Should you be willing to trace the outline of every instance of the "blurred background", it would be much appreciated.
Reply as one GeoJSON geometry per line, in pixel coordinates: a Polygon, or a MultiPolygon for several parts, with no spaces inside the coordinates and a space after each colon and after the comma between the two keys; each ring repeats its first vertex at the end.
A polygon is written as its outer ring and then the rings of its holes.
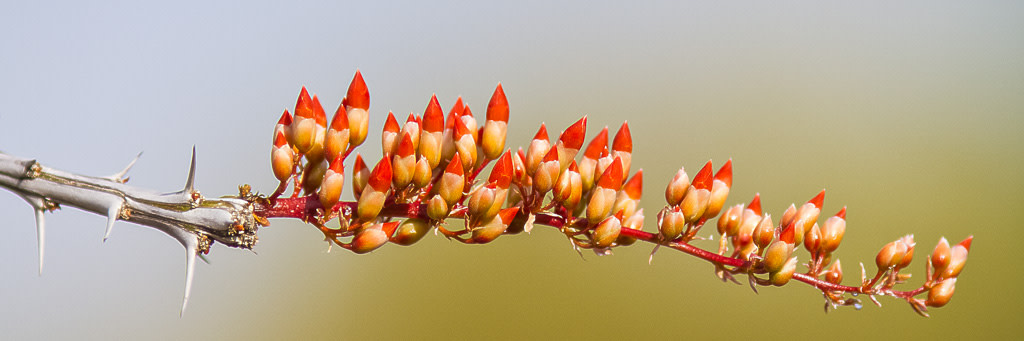
{"type": "Polygon", "coordinates": [[[614,257],[578,256],[553,229],[540,228],[531,235],[506,236],[487,246],[465,246],[430,235],[414,247],[387,246],[367,256],[328,250],[318,231],[297,221],[278,220],[262,231],[254,252],[216,246],[197,270],[188,312],[179,318],[185,266],[180,245],[156,230],[118,222],[110,239],[102,244],[104,218],[68,208],[48,216],[46,267],[38,277],[33,217],[28,205],[9,192],[0,193],[0,337],[7,339],[453,339],[564,339],[809,337],[934,339],[1014,337],[1022,314],[1024,268],[1014,260],[1020,243],[1024,150],[1024,5],[1016,2],[871,2],[843,5],[808,2],[731,2],[727,4],[566,2],[446,3],[397,2],[307,3],[174,1],[157,4],[38,1],[0,3],[0,150],[82,174],[105,175],[118,171],[140,151],[145,153],[130,174],[131,184],[168,192],[183,186],[192,145],[198,149],[197,187],[206,195],[229,195],[244,182],[267,194],[276,186],[269,164],[272,128],[283,109],[292,108],[301,85],[310,88],[333,113],[357,68],[362,71],[371,93],[371,134],[360,151],[371,160],[379,159],[379,131],[387,111],[420,113],[435,92],[446,111],[460,94],[480,116],[497,82],[503,83],[511,106],[509,146],[522,146],[545,121],[553,135],[586,113],[590,138],[605,124],[615,129],[628,118],[634,136],[634,168],[643,167],[649,232],[667,181],[681,165],[694,172],[707,160],[735,162],[735,181],[729,204],[748,201],[760,191],[765,209],[775,215],[827,188],[823,217],[849,206],[847,235],[837,255],[845,265],[847,285],[857,282],[859,260],[873,272],[873,256],[883,244],[911,232],[919,243],[908,289],[921,284],[925,258],[941,235],[956,242],[972,234],[977,238],[951,304],[921,319],[904,302],[882,297],[883,306],[825,312],[819,291],[799,283],[753,293],[747,286],[719,282],[708,263],[665,249],[648,265],[649,244],[616,249],[614,257]]]}

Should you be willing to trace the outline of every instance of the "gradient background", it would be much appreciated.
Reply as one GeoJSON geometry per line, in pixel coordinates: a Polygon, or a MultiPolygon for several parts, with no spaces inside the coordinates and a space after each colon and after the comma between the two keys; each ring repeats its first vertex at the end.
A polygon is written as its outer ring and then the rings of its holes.
{"type": "Polygon", "coordinates": [[[923,259],[941,235],[955,242],[974,233],[974,247],[952,303],[924,320],[902,302],[882,297],[883,306],[823,314],[821,294],[805,284],[760,290],[716,281],[708,263],[664,250],[647,266],[648,245],[617,249],[615,257],[577,256],[552,229],[502,238],[488,246],[463,246],[430,235],[414,247],[388,246],[371,254],[329,253],[318,232],[298,222],[279,220],[262,231],[255,253],[215,246],[208,264],[198,265],[189,310],[178,318],[183,279],[182,247],[157,231],[119,222],[110,240],[102,244],[103,218],[68,209],[49,215],[46,266],[42,277],[36,276],[35,235],[30,208],[14,195],[0,193],[0,339],[283,339],[472,338],[477,339],[807,337],[945,339],[1019,337],[1024,269],[1019,262],[1024,155],[1024,6],[1018,2],[874,2],[852,5],[787,2],[701,5],[661,3],[624,4],[523,2],[495,5],[475,3],[279,4],[248,2],[81,3],[37,1],[0,3],[0,149],[13,155],[36,158],[50,166],[91,175],[113,174],[140,151],[146,152],[130,174],[134,185],[170,192],[184,183],[191,146],[198,146],[198,188],[206,195],[232,194],[242,182],[268,193],[276,186],[268,163],[273,125],[304,84],[333,111],[357,68],[362,70],[372,95],[371,135],[360,151],[376,160],[384,113],[422,111],[433,92],[447,110],[459,94],[480,115],[496,83],[502,81],[512,107],[509,145],[525,145],[543,120],[555,133],[587,113],[591,133],[629,118],[634,136],[634,167],[645,168],[648,219],[661,207],[663,186],[680,165],[695,171],[705,160],[734,158],[736,179],[729,203],[746,202],[758,191],[773,215],[827,187],[825,215],[849,205],[848,232],[840,251],[849,284],[857,281],[857,261],[871,262],[880,246],[906,233],[915,233],[919,252],[911,272],[923,277],[923,259]]]}

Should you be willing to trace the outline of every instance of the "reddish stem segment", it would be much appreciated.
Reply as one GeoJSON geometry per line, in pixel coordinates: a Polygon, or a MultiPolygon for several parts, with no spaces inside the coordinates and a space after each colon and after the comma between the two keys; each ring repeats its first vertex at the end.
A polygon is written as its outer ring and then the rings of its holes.
{"type": "MultiPolygon", "coordinates": [[[[322,206],[316,196],[311,195],[294,198],[281,198],[271,201],[270,206],[256,205],[255,214],[265,218],[296,218],[305,221],[315,220],[318,211],[322,206]]],[[[751,266],[753,262],[717,254],[694,246],[688,243],[672,242],[665,243],[659,240],[658,235],[640,230],[622,227],[620,235],[631,237],[654,244],[659,244],[685,253],[715,264],[743,269],[751,266]]],[[[381,212],[379,216],[429,219],[426,215],[426,204],[405,204],[389,203],[381,212]]],[[[862,288],[831,283],[803,273],[794,273],[793,278],[823,291],[867,294],[862,288]]],[[[536,215],[534,224],[561,228],[567,224],[563,217],[553,214],[544,213],[536,215]]],[[[900,298],[908,299],[924,292],[928,289],[923,286],[914,290],[906,291],[888,291],[872,294],[885,294],[900,298]]],[[[334,211],[345,209],[353,210],[357,207],[355,202],[340,202],[333,207],[334,211]]],[[[521,213],[516,219],[526,219],[521,213]]]]}

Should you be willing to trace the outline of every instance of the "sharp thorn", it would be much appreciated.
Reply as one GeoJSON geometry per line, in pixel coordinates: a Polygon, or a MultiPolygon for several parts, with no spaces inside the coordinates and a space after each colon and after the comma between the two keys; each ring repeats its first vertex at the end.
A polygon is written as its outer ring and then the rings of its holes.
{"type": "Polygon", "coordinates": [[[122,200],[119,204],[112,205],[108,208],[107,217],[107,222],[103,240],[104,243],[108,239],[112,231],[113,226],[117,219],[119,215],[122,208],[124,202],[122,200]]]}
{"type": "Polygon", "coordinates": [[[38,259],[39,267],[38,272],[41,277],[43,271],[45,248],[45,220],[43,215],[44,211],[42,208],[34,208],[35,214],[37,233],[38,255],[38,259]]]}
{"type": "Polygon", "coordinates": [[[196,148],[194,145],[193,147],[190,166],[188,175],[185,186],[183,190],[184,193],[188,194],[192,192],[194,188],[194,181],[196,165],[196,148]]]}
{"type": "Polygon", "coordinates": [[[189,240],[182,242],[185,247],[186,267],[185,288],[182,306],[180,312],[180,316],[183,316],[184,312],[187,307],[187,305],[190,295],[191,288],[198,248],[198,237],[194,237],[189,240]]]}
{"type": "Polygon", "coordinates": [[[197,254],[197,255],[201,261],[202,260],[205,264],[211,264],[209,259],[204,254],[200,253],[197,254]]]}
{"type": "Polygon", "coordinates": [[[113,182],[124,183],[128,181],[125,177],[129,171],[134,165],[138,161],[142,154],[140,151],[136,156],[136,157],[132,159],[126,167],[119,172],[104,178],[113,182]]]}
{"type": "Polygon", "coordinates": [[[653,258],[658,249],[660,248],[661,244],[656,244],[654,248],[651,252],[649,256],[649,262],[648,260],[649,265],[651,265],[653,260],[653,258]]]}

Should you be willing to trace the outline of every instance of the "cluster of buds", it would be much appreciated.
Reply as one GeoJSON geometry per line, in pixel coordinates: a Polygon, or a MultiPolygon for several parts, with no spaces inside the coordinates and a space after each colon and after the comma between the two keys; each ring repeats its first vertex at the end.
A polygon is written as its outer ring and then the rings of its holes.
{"type": "Polygon", "coordinates": [[[281,185],[268,199],[267,217],[284,216],[299,217],[317,226],[329,242],[360,254],[372,251],[389,242],[406,246],[416,243],[431,230],[466,244],[486,244],[505,234],[529,232],[535,223],[557,227],[577,249],[592,249],[599,254],[609,254],[613,247],[630,245],[639,240],[682,251],[714,263],[716,274],[724,280],[739,274],[749,276],[751,286],[782,286],[796,279],[822,290],[827,306],[860,305],[850,294],[887,295],[906,299],[919,312],[948,303],[965,262],[972,238],[951,247],[943,237],[928,261],[926,284],[914,291],[895,291],[892,286],[905,282],[910,275],[899,273],[911,263],[915,244],[911,234],[885,245],[876,257],[877,273],[871,280],[863,274],[860,286],[844,286],[841,263],[834,256],[846,232],[846,206],[818,224],[824,202],[824,190],[800,206],[792,204],[777,219],[762,211],[761,196],[757,193],[749,203],[725,206],[734,178],[731,158],[715,172],[710,160],[691,179],[681,167],[664,190],[667,204],[657,215],[657,233],[643,232],[644,214],[639,205],[643,184],[643,170],[630,173],[633,148],[630,127],[625,121],[612,138],[606,126],[586,144],[587,119],[586,115],[563,130],[553,143],[543,122],[525,149],[505,149],[510,106],[500,83],[486,106],[486,119],[481,126],[460,96],[445,116],[437,96],[432,96],[422,114],[410,113],[401,125],[392,111],[387,114],[381,136],[382,157],[371,169],[357,152],[351,170],[353,202],[341,201],[345,176],[344,160],[368,137],[369,93],[358,71],[329,125],[318,97],[302,89],[292,114],[286,110],[275,127],[271,156],[272,170],[281,185]],[[717,217],[718,253],[701,250],[690,244],[705,223],[717,217]],[[802,244],[809,254],[806,273],[799,273],[797,252],[802,244]],[[291,181],[295,184],[291,198],[279,198],[291,181]],[[462,220],[462,228],[448,228],[448,220],[462,220]],[[493,163],[486,180],[476,178],[493,163]],[[337,229],[326,226],[337,217],[337,229]],[[927,291],[927,299],[913,298],[927,291]]]}

